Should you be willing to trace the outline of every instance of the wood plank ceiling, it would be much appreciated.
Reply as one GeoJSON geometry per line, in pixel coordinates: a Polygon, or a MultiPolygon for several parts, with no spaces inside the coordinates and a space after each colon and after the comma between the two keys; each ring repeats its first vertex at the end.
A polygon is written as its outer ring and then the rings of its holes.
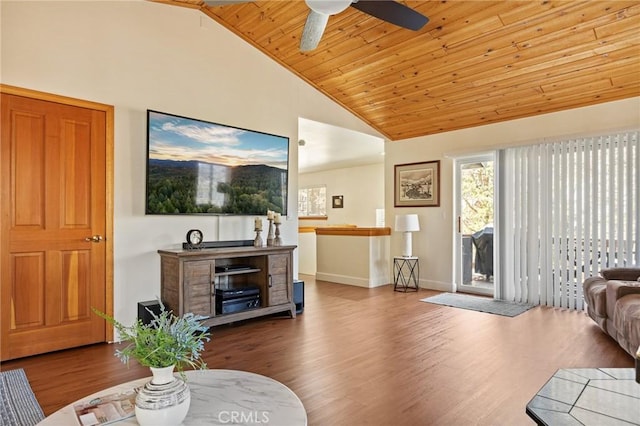
{"type": "Polygon", "coordinates": [[[620,99],[640,96],[640,1],[557,1],[553,0],[499,1],[402,1],[408,6],[429,17],[431,21],[419,31],[415,32],[397,27],[351,8],[331,17],[318,49],[303,53],[299,51],[299,42],[308,11],[305,1],[260,1],[220,6],[205,6],[202,0],[155,0],[162,3],[199,9],[352,112],[391,140],[410,138],[579,107],[620,99]]]}

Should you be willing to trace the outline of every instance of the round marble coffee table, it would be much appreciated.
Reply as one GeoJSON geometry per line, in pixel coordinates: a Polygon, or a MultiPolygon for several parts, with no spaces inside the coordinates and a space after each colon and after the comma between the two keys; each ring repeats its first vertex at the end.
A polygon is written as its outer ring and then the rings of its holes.
{"type": "MultiPolygon", "coordinates": [[[[185,372],[191,391],[191,402],[189,412],[182,425],[253,425],[257,424],[287,426],[305,426],[307,422],[306,412],[300,399],[287,387],[281,383],[270,378],[253,373],[233,370],[196,370],[185,372]]],[[[77,403],[93,399],[98,396],[127,391],[146,383],[151,378],[143,378],[112,387],[88,396],[66,406],[44,419],[37,425],[50,426],[67,426],[80,424],[76,418],[73,407],[77,403]]],[[[118,425],[138,425],[134,417],[117,422],[118,425]]]]}

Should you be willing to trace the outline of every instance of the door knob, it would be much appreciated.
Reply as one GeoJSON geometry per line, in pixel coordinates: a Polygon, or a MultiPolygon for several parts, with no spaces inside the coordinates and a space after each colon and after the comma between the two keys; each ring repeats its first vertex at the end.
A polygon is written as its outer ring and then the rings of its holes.
{"type": "Polygon", "coordinates": [[[90,242],[98,243],[103,240],[103,237],[100,235],[93,235],[93,236],[85,238],[85,241],[90,242]]]}

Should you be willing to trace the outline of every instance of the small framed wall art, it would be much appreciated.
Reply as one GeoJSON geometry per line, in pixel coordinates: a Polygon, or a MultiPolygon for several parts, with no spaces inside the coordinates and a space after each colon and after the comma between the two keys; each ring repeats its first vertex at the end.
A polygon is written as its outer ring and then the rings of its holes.
{"type": "Polygon", "coordinates": [[[394,165],[394,207],[438,207],[440,204],[440,160],[435,161],[394,165]]]}
{"type": "Polygon", "coordinates": [[[339,196],[332,196],[332,207],[335,208],[343,208],[344,206],[344,202],[343,198],[345,198],[341,195],[337,195],[339,196]]]}

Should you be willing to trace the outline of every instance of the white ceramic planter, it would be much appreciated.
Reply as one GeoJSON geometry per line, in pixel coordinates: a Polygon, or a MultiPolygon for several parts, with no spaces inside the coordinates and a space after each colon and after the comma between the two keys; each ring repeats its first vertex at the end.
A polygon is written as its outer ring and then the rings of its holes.
{"type": "Polygon", "coordinates": [[[173,374],[174,366],[163,368],[151,368],[154,377],[140,390],[136,398],[136,404],[135,409],[136,419],[141,426],[176,426],[182,423],[188,412],[190,404],[190,390],[187,384],[181,378],[176,378],[173,374]]]}

